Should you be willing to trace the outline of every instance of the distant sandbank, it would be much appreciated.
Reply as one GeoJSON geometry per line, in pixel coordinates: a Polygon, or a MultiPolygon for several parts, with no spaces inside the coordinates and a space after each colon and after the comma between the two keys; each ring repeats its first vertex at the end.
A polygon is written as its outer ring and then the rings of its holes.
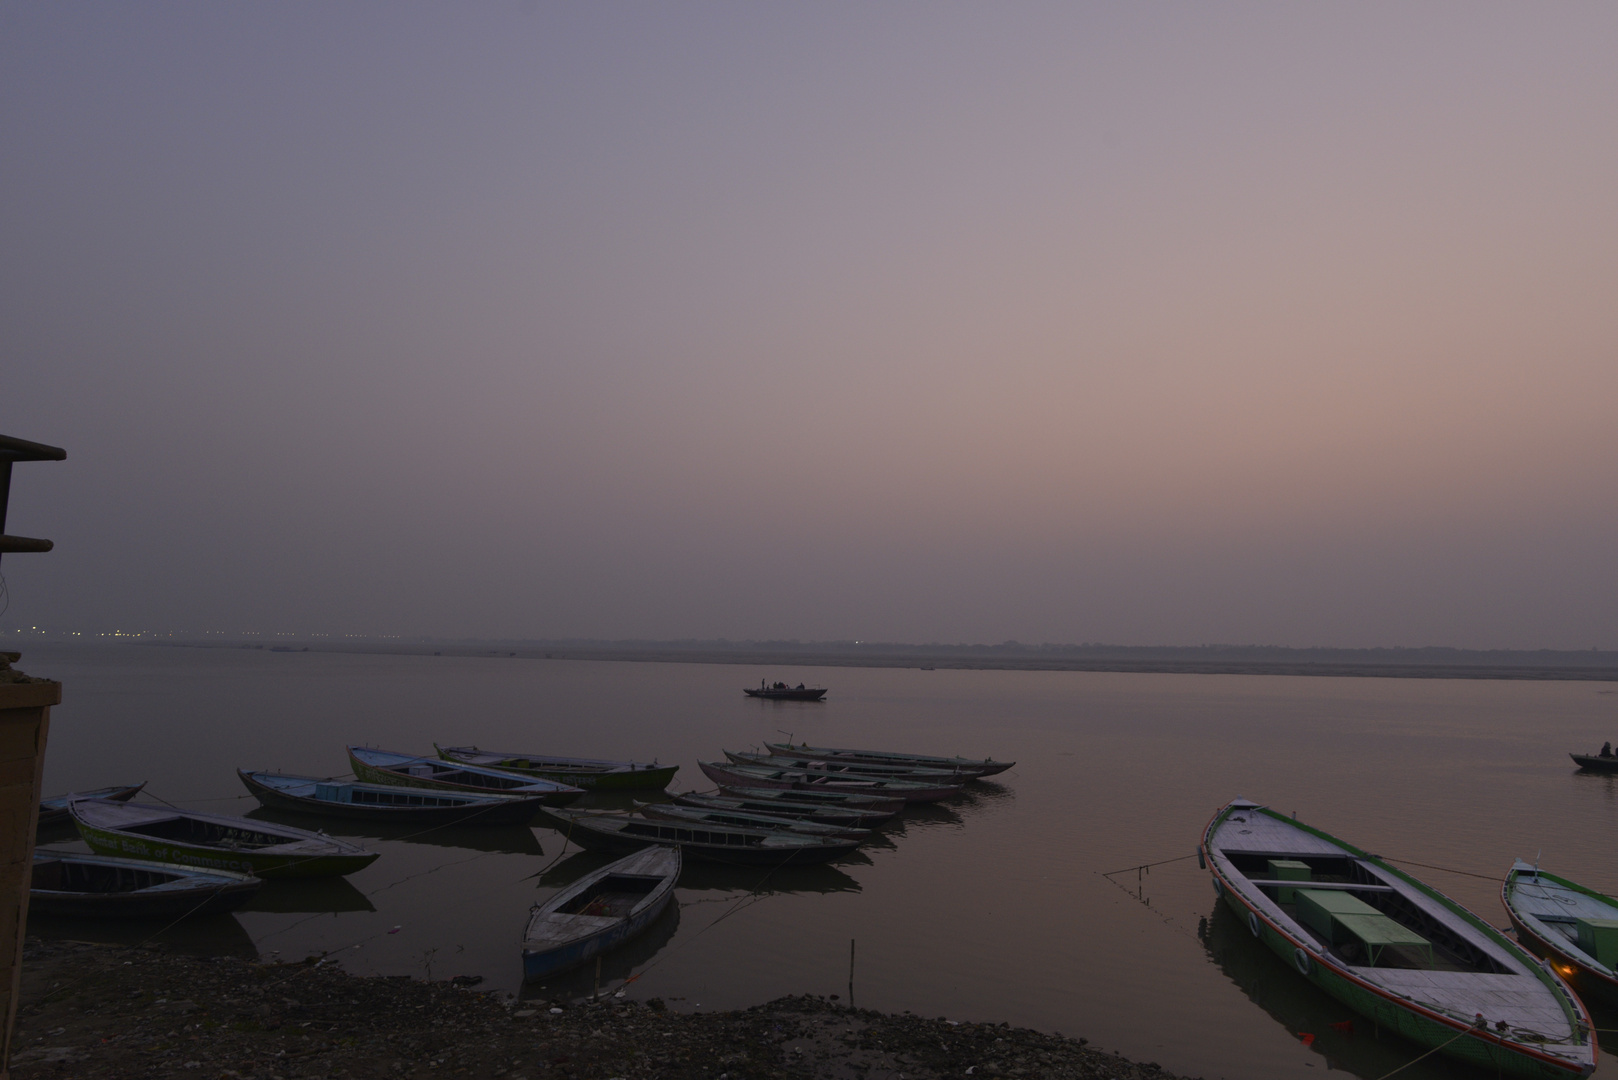
{"type": "Polygon", "coordinates": [[[776,670],[795,667],[853,667],[952,670],[1071,671],[1127,673],[1618,682],[1618,652],[1597,650],[1468,650],[1443,648],[1308,649],[1262,646],[1171,647],[1000,645],[914,645],[853,642],[788,642],[512,641],[246,638],[233,640],[191,640],[175,637],[140,642],[180,647],[245,648],[284,652],[324,652],[491,658],[723,664],[776,670]]]}

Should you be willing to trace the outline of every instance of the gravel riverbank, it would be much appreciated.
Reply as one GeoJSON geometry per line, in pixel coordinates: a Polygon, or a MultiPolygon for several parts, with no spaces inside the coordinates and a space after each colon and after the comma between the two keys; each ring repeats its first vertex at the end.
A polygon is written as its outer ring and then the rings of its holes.
{"type": "Polygon", "coordinates": [[[15,1078],[202,1078],[485,1077],[509,1080],[614,1078],[737,1080],[767,1077],[887,1080],[972,1076],[1083,1078],[1090,1080],[1175,1080],[1162,1070],[1089,1048],[1084,1041],[1003,1026],[852,1010],[812,996],[786,998],[734,1012],[677,1013],[655,999],[610,998],[596,1003],[519,1000],[479,992],[464,979],[430,983],[408,978],[364,978],[322,963],[266,964],[229,957],[201,958],[161,950],[30,940],[25,951],[23,985],[12,1068],[15,1078]]]}

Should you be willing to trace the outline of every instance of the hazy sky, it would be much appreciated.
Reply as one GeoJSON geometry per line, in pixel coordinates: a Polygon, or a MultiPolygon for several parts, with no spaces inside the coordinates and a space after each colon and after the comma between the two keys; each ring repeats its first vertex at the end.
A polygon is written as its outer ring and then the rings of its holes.
{"type": "Polygon", "coordinates": [[[8,532],[55,538],[56,552],[4,559],[12,602],[0,625],[549,637],[680,637],[1618,648],[1618,4],[862,4],[7,4],[0,14],[0,431],[67,447],[67,462],[17,466],[8,532]]]}

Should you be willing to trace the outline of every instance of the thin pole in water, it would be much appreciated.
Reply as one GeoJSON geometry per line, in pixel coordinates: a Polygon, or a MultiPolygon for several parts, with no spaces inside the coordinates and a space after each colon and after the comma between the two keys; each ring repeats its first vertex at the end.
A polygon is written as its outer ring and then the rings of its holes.
{"type": "Polygon", "coordinates": [[[851,938],[850,945],[850,961],[848,991],[849,1007],[854,1009],[854,993],[853,989],[854,981],[855,951],[856,942],[854,938],[851,938]]]}

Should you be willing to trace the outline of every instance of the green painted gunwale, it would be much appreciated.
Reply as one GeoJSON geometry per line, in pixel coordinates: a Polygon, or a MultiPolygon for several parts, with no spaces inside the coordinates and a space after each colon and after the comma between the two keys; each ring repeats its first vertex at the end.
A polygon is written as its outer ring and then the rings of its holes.
{"type": "Polygon", "coordinates": [[[380,853],[361,850],[353,854],[312,855],[292,852],[226,851],[209,846],[180,843],[77,823],[81,838],[98,854],[210,869],[220,869],[249,874],[263,878],[341,876],[356,872],[374,861],[380,853]]]}
{"type": "MultiPolygon", "coordinates": [[[[1523,923],[1509,898],[1510,891],[1521,871],[1515,866],[1508,874],[1501,891],[1501,899],[1512,925],[1516,928],[1520,938],[1527,938],[1544,946],[1544,951],[1574,969],[1574,974],[1567,977],[1581,990],[1593,990],[1610,1003],[1618,1003],[1618,973],[1592,967],[1558,947],[1558,943],[1545,938],[1523,923]]],[[[1571,891],[1577,892],[1610,906],[1618,917],[1618,899],[1560,876],[1536,869],[1533,873],[1571,891]]]]}
{"type": "MultiPolygon", "coordinates": [[[[522,767],[511,763],[518,760],[531,760],[539,754],[507,758],[496,764],[481,766],[566,784],[583,789],[604,790],[665,790],[673,779],[680,766],[654,766],[642,769],[604,770],[594,771],[585,769],[522,767]]],[[[450,748],[440,747],[435,742],[434,747],[440,759],[459,765],[467,763],[453,756],[450,748]]]]}
{"type": "MultiPolygon", "coordinates": [[[[1306,978],[1357,1013],[1421,1045],[1432,1048],[1448,1043],[1440,1052],[1503,1075],[1537,1078],[1587,1076],[1594,1071],[1598,1045],[1591,1041],[1592,1063],[1588,1068],[1534,1051],[1527,1045],[1506,1040],[1455,1017],[1445,1016],[1390,991],[1376,989],[1319,961],[1314,948],[1305,948],[1311,960],[1306,978]],[[1464,1031],[1470,1037],[1449,1042],[1464,1031]]],[[[1258,919],[1260,940],[1296,971],[1293,951],[1306,946],[1273,924],[1266,915],[1252,908],[1218,871],[1211,856],[1211,835],[1236,809],[1262,813],[1320,838],[1406,882],[1516,956],[1555,996],[1574,1031],[1589,1034],[1590,1024],[1570,990],[1525,950],[1445,894],[1376,857],[1332,835],[1261,806],[1237,806],[1229,804],[1216,813],[1204,830],[1199,853],[1213,876],[1222,898],[1236,914],[1258,919]]]]}

